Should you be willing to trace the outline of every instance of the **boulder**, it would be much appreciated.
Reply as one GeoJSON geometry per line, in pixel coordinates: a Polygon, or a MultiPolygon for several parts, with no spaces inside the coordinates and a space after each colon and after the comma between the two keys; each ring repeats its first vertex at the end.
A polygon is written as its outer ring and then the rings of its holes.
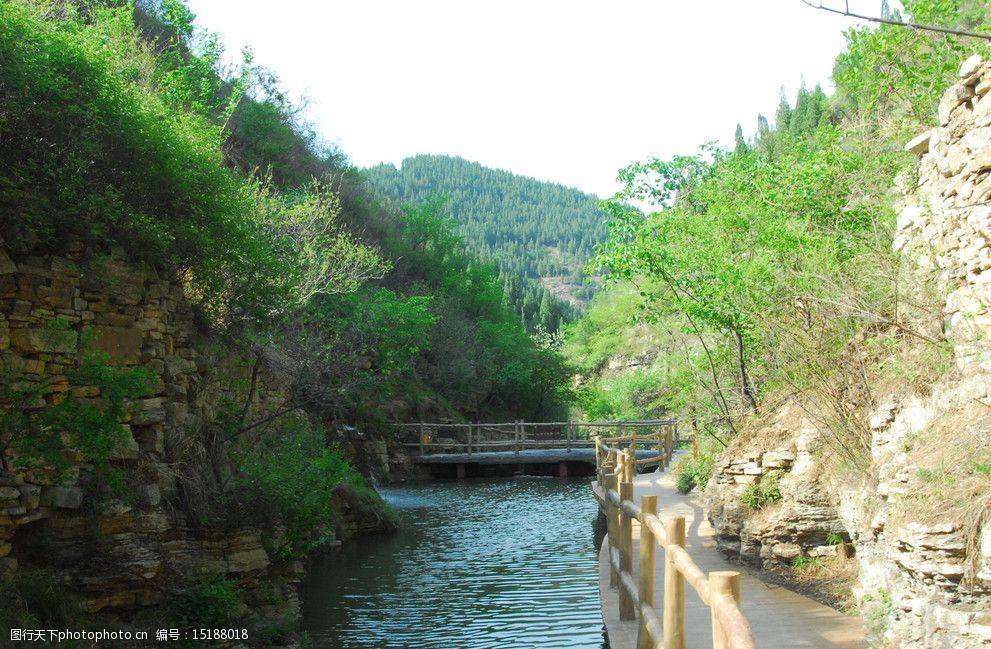
{"type": "Polygon", "coordinates": [[[974,54],[964,61],[958,72],[958,76],[962,79],[968,79],[980,71],[984,60],[980,54],[974,54]]]}
{"type": "Polygon", "coordinates": [[[905,150],[915,155],[920,156],[928,152],[930,147],[930,141],[932,132],[931,130],[923,133],[910,140],[905,146],[905,150]]]}
{"type": "Polygon", "coordinates": [[[111,363],[119,367],[136,364],[139,362],[143,335],[138,329],[122,327],[97,325],[92,328],[95,338],[94,344],[96,348],[107,353],[110,357],[111,363]]]}
{"type": "Polygon", "coordinates": [[[15,487],[9,486],[0,486],[0,501],[11,500],[19,500],[21,495],[21,491],[15,487]]]}
{"type": "Polygon", "coordinates": [[[17,267],[7,252],[0,246],[0,275],[11,274],[17,272],[17,267]]]}
{"type": "Polygon", "coordinates": [[[41,505],[49,507],[53,507],[61,509],[77,509],[81,506],[83,499],[83,495],[82,490],[77,487],[52,486],[47,488],[42,492],[41,499],[41,505]]]}
{"type": "Polygon", "coordinates": [[[47,353],[73,353],[77,350],[78,337],[75,331],[67,330],[61,330],[45,328],[18,328],[10,331],[10,344],[15,351],[28,354],[47,353]]]}

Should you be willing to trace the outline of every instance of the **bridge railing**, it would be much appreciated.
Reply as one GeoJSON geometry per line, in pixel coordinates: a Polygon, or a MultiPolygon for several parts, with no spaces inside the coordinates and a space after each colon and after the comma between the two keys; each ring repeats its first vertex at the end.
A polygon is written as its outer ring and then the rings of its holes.
{"type": "Polygon", "coordinates": [[[657,464],[660,470],[669,467],[679,440],[677,421],[667,420],[652,426],[657,426],[657,432],[646,434],[634,432],[624,436],[605,437],[600,435],[595,437],[596,460],[597,475],[601,473],[601,467],[606,458],[613,457],[613,466],[623,465],[630,481],[638,468],[657,464]],[[640,445],[649,446],[653,445],[657,450],[657,455],[638,459],[636,455],[640,445]],[[628,461],[622,447],[624,443],[631,456],[628,461]]]}
{"type": "MultiPolygon", "coordinates": [[[[628,440],[630,436],[621,435],[627,430],[664,429],[675,425],[671,420],[577,422],[526,422],[520,421],[504,423],[421,423],[395,424],[396,428],[406,431],[414,440],[408,438],[404,445],[413,450],[418,450],[421,456],[433,452],[454,453],[461,452],[470,455],[477,452],[512,451],[516,454],[529,449],[596,448],[601,439],[611,440],[615,439],[628,440]],[[619,437],[608,437],[592,433],[602,431],[617,433],[619,437]]],[[[655,443],[658,449],[662,448],[661,437],[652,433],[636,435],[644,446],[655,443]]]]}
{"type": "Polygon", "coordinates": [[[733,571],[715,571],[705,575],[685,549],[685,517],[670,517],[661,522],[657,515],[657,497],[644,495],[638,506],[633,497],[633,475],[636,465],[633,446],[621,451],[604,444],[597,447],[598,488],[595,493],[606,515],[609,542],[610,586],[618,589],[620,620],[639,620],[638,649],[685,649],[685,582],[689,584],[710,609],[713,649],[756,649],[749,622],[741,611],[740,573],[733,571]],[[655,608],[655,589],[654,580],[656,549],[659,545],[664,553],[664,582],[661,614],[655,608]],[[632,522],[635,518],[640,522],[639,580],[633,574],[632,522]]]}

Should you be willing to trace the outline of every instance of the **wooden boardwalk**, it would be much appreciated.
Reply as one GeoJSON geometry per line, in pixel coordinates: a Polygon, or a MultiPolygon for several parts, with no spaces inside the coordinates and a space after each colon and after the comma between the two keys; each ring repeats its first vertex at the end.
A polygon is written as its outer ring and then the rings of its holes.
{"type": "Polygon", "coordinates": [[[529,451],[569,452],[558,461],[582,461],[595,460],[598,436],[611,432],[619,434],[630,432],[636,435],[644,448],[653,443],[655,447],[654,455],[665,439],[677,441],[677,422],[672,419],[655,420],[588,422],[525,422],[521,420],[504,423],[431,423],[425,422],[393,424],[417,463],[458,463],[463,461],[478,462],[474,455],[484,453],[496,464],[507,456],[529,451]]]}
{"type": "MultiPolygon", "coordinates": [[[[451,453],[431,454],[413,457],[413,462],[417,464],[456,464],[467,463],[490,464],[505,464],[524,463],[529,464],[567,462],[584,462],[594,465],[596,460],[595,448],[589,448],[526,449],[516,453],[512,451],[493,451],[468,453],[451,453]]],[[[642,450],[640,456],[646,458],[652,458],[658,455],[657,450],[642,450]]]]}
{"type": "MultiPolygon", "coordinates": [[[[643,495],[656,495],[658,499],[658,517],[685,516],[686,548],[703,572],[734,570],[742,572],[742,611],[750,623],[757,646],[763,649],[816,648],[862,649],[867,647],[862,621],[858,618],[844,615],[820,603],[776,585],[767,584],[746,573],[739,564],[728,561],[716,550],[712,530],[701,507],[676,490],[673,477],[669,472],[638,475],[634,481],[634,500],[638,502],[643,495]]],[[[619,620],[619,602],[616,589],[610,589],[608,543],[604,541],[599,559],[600,597],[611,649],[636,649],[638,622],[619,620]]],[[[692,588],[685,588],[686,649],[712,648],[711,611],[698,597],[692,588]]],[[[656,561],[655,584],[664,585],[664,561],[656,561]]],[[[633,520],[634,556],[639,553],[639,524],[633,520]]],[[[656,603],[660,606],[663,593],[658,591],[656,603]]],[[[632,569],[636,572],[638,562],[634,560],[632,569]]],[[[601,493],[600,487],[593,483],[593,487],[601,493]]]]}

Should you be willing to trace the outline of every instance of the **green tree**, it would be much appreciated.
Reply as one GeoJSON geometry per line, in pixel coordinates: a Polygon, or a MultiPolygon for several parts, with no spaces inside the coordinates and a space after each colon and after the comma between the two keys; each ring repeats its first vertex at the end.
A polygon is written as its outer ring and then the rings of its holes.
{"type": "Polygon", "coordinates": [[[738,153],[745,153],[749,148],[744,136],[742,126],[738,123],[735,131],[734,138],[735,146],[734,150],[738,153]]]}

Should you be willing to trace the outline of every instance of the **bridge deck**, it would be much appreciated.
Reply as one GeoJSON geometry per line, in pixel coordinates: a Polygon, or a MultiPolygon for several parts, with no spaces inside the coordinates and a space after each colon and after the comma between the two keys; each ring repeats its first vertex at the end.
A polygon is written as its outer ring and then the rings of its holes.
{"type": "MultiPolygon", "coordinates": [[[[431,454],[414,457],[412,462],[419,464],[536,464],[567,462],[578,462],[595,463],[595,450],[591,448],[547,448],[522,450],[518,454],[513,451],[483,452],[463,453],[431,454]]],[[[657,456],[657,451],[641,449],[638,453],[638,458],[649,458],[657,456]]]]}
{"type": "MultiPolygon", "coordinates": [[[[718,570],[736,570],[742,573],[742,610],[750,622],[758,647],[769,649],[800,648],[818,648],[861,649],[867,647],[862,621],[856,617],[846,616],[824,605],[782,587],[765,583],[743,570],[739,564],[728,561],[716,550],[712,530],[701,508],[689,497],[679,494],[674,485],[674,478],[668,472],[639,475],[634,482],[634,499],[644,495],[658,495],[658,517],[684,516],[687,534],[686,547],[697,564],[706,573],[718,570]]],[[[637,640],[637,623],[619,620],[617,591],[609,588],[608,543],[604,542],[599,559],[600,591],[604,619],[611,649],[635,649],[637,640]]],[[[686,649],[712,648],[710,610],[686,584],[686,649]]],[[[654,581],[659,589],[655,596],[655,603],[659,608],[662,601],[664,578],[663,550],[659,548],[654,581]]],[[[634,549],[633,556],[638,557],[639,523],[633,520],[634,549]]],[[[638,561],[634,558],[633,565],[636,574],[638,561]]]]}

